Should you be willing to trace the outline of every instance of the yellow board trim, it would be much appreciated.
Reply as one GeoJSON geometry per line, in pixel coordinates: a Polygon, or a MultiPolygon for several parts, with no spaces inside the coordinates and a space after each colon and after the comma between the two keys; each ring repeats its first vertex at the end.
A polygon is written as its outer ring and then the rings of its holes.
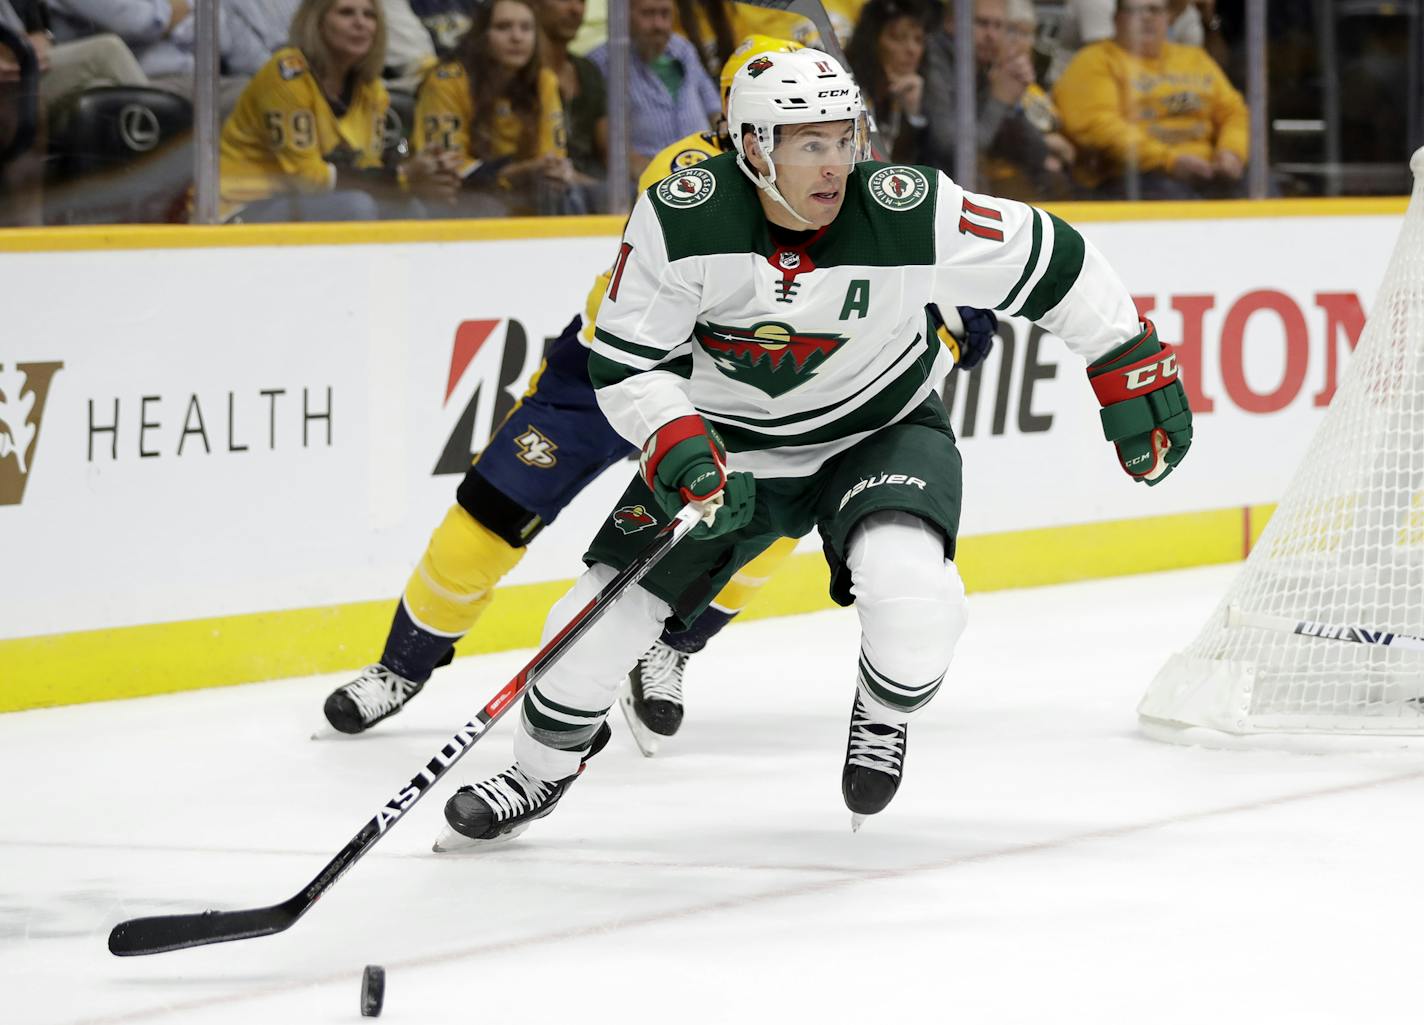
{"type": "MultiPolygon", "coordinates": [[[[396,605],[394,599],[0,641],[0,712],[143,696],[354,669],[376,660],[396,605]]],[[[965,537],[960,541],[956,560],[969,592],[980,592],[1239,561],[1258,537],[1273,507],[1260,506],[965,537]]],[[[502,588],[476,629],[456,647],[461,656],[537,646],[546,610],[570,587],[567,580],[502,588]]],[[[809,612],[832,607],[827,594],[828,570],[819,552],[792,554],[744,614],[746,620],[809,612]]]]}
{"type": "MultiPolygon", "coordinates": [[[[241,248],[264,246],[379,245],[584,237],[618,237],[625,221],[620,216],[599,216],[302,224],[197,226],[185,225],[117,225],[0,229],[0,253],[154,249],[241,248]]],[[[1190,221],[1303,217],[1387,216],[1404,214],[1409,197],[1341,197],[1336,198],[1134,203],[1085,202],[1048,204],[1046,208],[1071,223],[1190,221]]]]}

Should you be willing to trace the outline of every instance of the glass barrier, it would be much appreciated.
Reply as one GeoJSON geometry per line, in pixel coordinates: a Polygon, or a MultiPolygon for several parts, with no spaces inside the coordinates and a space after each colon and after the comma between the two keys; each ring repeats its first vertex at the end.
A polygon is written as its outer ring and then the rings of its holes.
{"type": "Polygon", "coordinates": [[[932,164],[979,191],[1034,201],[1406,194],[1409,154],[1424,141],[1424,0],[976,0],[961,10],[926,0],[773,0],[237,0],[203,3],[108,0],[103,4],[0,0],[0,225],[553,216],[625,211],[639,184],[727,147],[721,119],[724,68],[743,65],[774,38],[816,45],[829,25],[866,98],[883,159],[932,164]],[[169,20],[137,30],[137,12],[160,6],[169,20]],[[734,52],[748,34],[759,36],[751,51],[734,52]]]}

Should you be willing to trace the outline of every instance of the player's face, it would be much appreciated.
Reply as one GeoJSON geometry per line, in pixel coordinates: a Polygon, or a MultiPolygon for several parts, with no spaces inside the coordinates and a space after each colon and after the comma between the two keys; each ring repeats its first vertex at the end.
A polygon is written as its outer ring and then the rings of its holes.
{"type": "Polygon", "coordinates": [[[378,24],[378,17],[375,7],[375,0],[338,0],[328,10],[321,22],[322,37],[332,55],[338,62],[350,65],[358,63],[366,57],[374,43],[378,24]]]}
{"type": "Polygon", "coordinates": [[[524,67],[533,57],[535,46],[535,17],[531,8],[516,0],[496,0],[491,16],[488,31],[488,47],[491,58],[507,71],[515,71],[524,67]]]}
{"type": "Polygon", "coordinates": [[[797,214],[816,227],[829,225],[843,205],[848,178],[853,165],[857,139],[854,121],[837,121],[781,127],[772,155],[776,168],[776,187],[797,214]]]}
{"type": "Polygon", "coordinates": [[[915,18],[901,17],[892,20],[885,25],[876,44],[877,55],[882,68],[888,75],[896,77],[916,73],[925,50],[925,30],[915,18]]]}

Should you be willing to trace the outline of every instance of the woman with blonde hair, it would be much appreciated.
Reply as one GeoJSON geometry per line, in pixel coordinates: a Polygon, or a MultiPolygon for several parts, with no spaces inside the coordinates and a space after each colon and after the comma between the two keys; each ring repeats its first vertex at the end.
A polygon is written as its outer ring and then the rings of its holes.
{"type": "Polygon", "coordinates": [[[543,66],[537,19],[531,0],[494,0],[478,10],[474,23],[452,59],[434,68],[423,82],[417,96],[413,145],[417,152],[434,154],[444,160],[452,154],[464,183],[462,208],[466,214],[509,215],[558,212],[575,174],[567,155],[562,103],[556,74],[543,66]]]}
{"type": "Polygon", "coordinates": [[[452,169],[435,155],[419,155],[399,166],[384,165],[384,122],[390,101],[380,77],[385,55],[386,23],[378,0],[302,0],[292,22],[289,45],[278,50],[251,80],[224,126],[221,138],[221,192],[224,220],[265,221],[370,220],[387,214],[410,215],[420,212],[409,195],[449,195],[456,183],[452,169]]]}

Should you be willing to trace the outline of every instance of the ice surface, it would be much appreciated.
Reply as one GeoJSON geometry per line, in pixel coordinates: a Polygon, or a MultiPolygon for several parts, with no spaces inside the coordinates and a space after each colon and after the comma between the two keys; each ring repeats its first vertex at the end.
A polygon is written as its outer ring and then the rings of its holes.
{"type": "Polygon", "coordinates": [[[1190,640],[1237,568],[1227,567],[971,597],[971,622],[943,692],[911,728],[906,780],[892,807],[854,835],[838,790],[858,638],[852,610],[735,625],[690,665],[687,724],[655,760],[640,757],[615,710],[615,738],[554,815],[503,849],[450,856],[428,851],[453,785],[503,768],[510,758],[510,716],[295,927],[280,936],[125,960],[106,953],[107,930],[124,917],[274,904],[302,887],[446,737],[516,670],[527,652],[461,660],[444,671],[408,710],[364,739],[310,741],[331,677],[0,716],[0,771],[8,797],[0,832],[0,1024],[143,1022],[262,1025],[356,1022],[362,966],[385,964],[387,1023],[813,1022],[984,1023],[1418,1022],[1424,762],[1419,753],[1309,755],[1176,748],[1138,734],[1134,706],[1165,656],[1190,640]]]}

